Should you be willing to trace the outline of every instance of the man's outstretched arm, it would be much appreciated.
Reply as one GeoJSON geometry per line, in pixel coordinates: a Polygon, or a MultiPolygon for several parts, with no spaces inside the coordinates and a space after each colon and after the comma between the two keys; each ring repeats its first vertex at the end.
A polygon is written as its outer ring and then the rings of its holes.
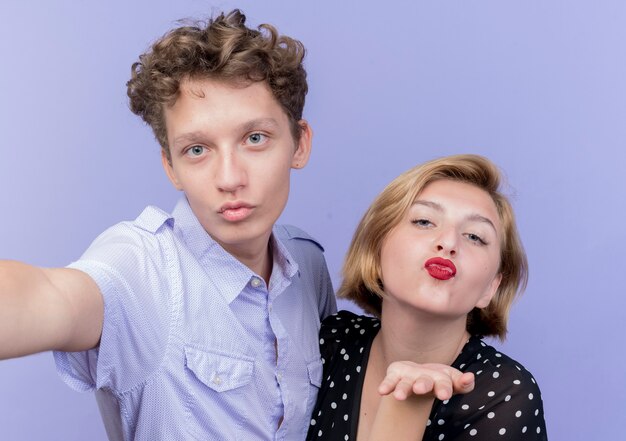
{"type": "Polygon", "coordinates": [[[98,287],[91,277],[78,270],[61,268],[57,269],[45,269],[13,261],[0,261],[0,359],[12,358],[48,350],[78,351],[90,349],[98,345],[102,330],[104,306],[102,296],[98,287]]]}

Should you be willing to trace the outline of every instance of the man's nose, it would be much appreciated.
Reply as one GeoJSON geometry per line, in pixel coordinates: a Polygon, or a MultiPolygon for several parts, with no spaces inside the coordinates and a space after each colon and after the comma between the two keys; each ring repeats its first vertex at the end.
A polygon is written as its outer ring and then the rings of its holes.
{"type": "Polygon", "coordinates": [[[244,163],[237,153],[238,152],[230,150],[228,151],[223,151],[218,157],[215,173],[216,184],[219,190],[225,192],[234,192],[246,185],[246,181],[247,177],[244,163]]]}

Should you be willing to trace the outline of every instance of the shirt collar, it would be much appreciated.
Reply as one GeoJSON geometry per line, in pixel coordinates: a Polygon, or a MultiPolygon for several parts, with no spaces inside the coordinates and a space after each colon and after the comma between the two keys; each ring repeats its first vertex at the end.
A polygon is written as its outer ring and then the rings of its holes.
{"type": "Polygon", "coordinates": [[[281,293],[293,277],[299,273],[299,266],[292,257],[287,248],[277,237],[277,235],[274,230],[270,240],[272,242],[273,256],[273,265],[272,274],[270,278],[270,291],[273,296],[274,297],[281,293]]]}
{"type": "MultiPolygon", "coordinates": [[[[225,250],[204,229],[190,207],[187,198],[183,195],[175,206],[172,215],[174,219],[174,230],[177,235],[182,238],[188,249],[209,275],[220,293],[229,304],[241,293],[253,277],[260,277],[225,250]]],[[[299,267],[284,244],[276,238],[274,231],[271,237],[273,256],[273,268],[270,280],[270,287],[273,291],[275,287],[281,290],[286,285],[288,280],[298,273],[299,267]]]]}

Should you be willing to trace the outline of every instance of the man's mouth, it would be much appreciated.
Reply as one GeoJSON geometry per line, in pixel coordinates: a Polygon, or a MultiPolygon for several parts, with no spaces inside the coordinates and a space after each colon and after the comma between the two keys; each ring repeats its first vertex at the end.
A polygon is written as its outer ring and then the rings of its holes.
{"type": "Polygon", "coordinates": [[[230,222],[238,222],[243,220],[250,216],[253,210],[253,207],[247,204],[243,203],[227,203],[220,208],[218,212],[224,219],[230,222]]]}

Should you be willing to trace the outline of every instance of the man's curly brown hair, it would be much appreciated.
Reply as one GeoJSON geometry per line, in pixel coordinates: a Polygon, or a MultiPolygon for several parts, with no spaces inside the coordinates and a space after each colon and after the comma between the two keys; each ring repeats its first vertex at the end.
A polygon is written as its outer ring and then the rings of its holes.
{"type": "Polygon", "coordinates": [[[236,9],[226,14],[222,13],[204,23],[198,22],[173,29],[160,39],[132,65],[132,75],[126,86],[132,112],[138,115],[151,127],[167,158],[171,161],[164,117],[164,106],[174,104],[179,95],[181,81],[188,79],[213,79],[239,85],[265,81],[288,117],[294,139],[299,139],[301,128],[298,122],[301,118],[308,88],[305,71],[302,62],[306,51],[301,42],[278,33],[274,27],[268,24],[261,24],[256,31],[245,25],[246,17],[240,10],[236,9]]]}

